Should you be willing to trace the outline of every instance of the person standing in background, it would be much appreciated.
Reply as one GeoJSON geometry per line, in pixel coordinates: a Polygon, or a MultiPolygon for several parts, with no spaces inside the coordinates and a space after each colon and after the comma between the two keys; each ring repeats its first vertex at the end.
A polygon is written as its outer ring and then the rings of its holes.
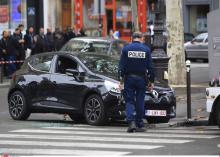
{"type": "MultiPolygon", "coordinates": [[[[18,60],[24,60],[25,58],[24,42],[25,42],[21,37],[21,33],[19,28],[16,28],[14,33],[13,36],[12,36],[15,48],[15,50],[16,54],[15,52],[16,58],[18,60]]],[[[18,69],[20,69],[20,66],[23,64],[19,63],[16,63],[17,70],[18,69]]]]}
{"type": "MultiPolygon", "coordinates": [[[[16,45],[12,37],[10,37],[8,31],[3,31],[2,38],[0,41],[0,44],[2,55],[5,56],[5,61],[13,62],[16,61],[16,50],[15,45],[16,45]]],[[[15,63],[8,63],[10,64],[6,64],[6,72],[7,78],[11,78],[13,73],[16,71],[16,67],[15,63]]]]}
{"type": "Polygon", "coordinates": [[[54,34],[53,32],[54,39],[55,51],[59,51],[62,47],[64,43],[64,38],[63,34],[60,29],[61,28],[56,28],[54,34]]]}
{"type": "Polygon", "coordinates": [[[34,38],[35,34],[34,36],[34,29],[31,25],[26,32],[25,37],[24,35],[25,44],[26,58],[30,56],[32,54],[34,54],[34,52],[33,52],[35,47],[35,43],[34,38]]]}
{"type": "Polygon", "coordinates": [[[42,52],[47,52],[48,48],[48,42],[46,37],[44,33],[44,28],[40,28],[39,30],[39,34],[34,37],[34,41],[36,42],[35,51],[34,49],[35,54],[44,53],[42,52]]]}
{"type": "Polygon", "coordinates": [[[54,42],[54,38],[51,28],[48,28],[47,31],[46,37],[48,44],[48,52],[54,51],[55,49],[54,42]]]}

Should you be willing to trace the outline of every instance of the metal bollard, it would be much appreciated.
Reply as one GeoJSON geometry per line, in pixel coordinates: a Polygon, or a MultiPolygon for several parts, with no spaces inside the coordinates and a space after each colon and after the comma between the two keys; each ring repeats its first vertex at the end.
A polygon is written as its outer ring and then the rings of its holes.
{"type": "Polygon", "coordinates": [[[190,60],[187,60],[186,63],[187,80],[186,79],[187,83],[187,119],[191,119],[191,64],[190,60]]]}

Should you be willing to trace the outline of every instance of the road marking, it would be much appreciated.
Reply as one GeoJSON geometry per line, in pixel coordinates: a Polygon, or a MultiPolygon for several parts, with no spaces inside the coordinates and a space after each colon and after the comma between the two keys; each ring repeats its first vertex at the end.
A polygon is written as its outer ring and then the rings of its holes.
{"type": "MultiPolygon", "coordinates": [[[[179,131],[173,130],[167,130],[169,129],[163,130],[154,129],[151,129],[147,130],[147,133],[175,133],[192,134],[190,133],[195,134],[193,133],[198,134],[212,134],[216,135],[216,134],[220,136],[220,132],[218,129],[217,131],[215,130],[206,131],[202,130],[177,130],[179,131]]],[[[125,132],[126,128],[100,128],[96,127],[98,128],[93,127],[95,128],[80,127],[76,127],[72,126],[74,127],[43,127],[41,128],[48,129],[65,130],[78,130],[95,131],[114,131],[125,132]]]]}
{"type": "Polygon", "coordinates": [[[57,130],[51,130],[33,129],[22,129],[18,130],[13,130],[8,132],[21,133],[31,133],[35,134],[39,133],[44,134],[42,133],[49,134],[66,134],[83,135],[95,135],[100,136],[104,135],[106,136],[110,136],[133,137],[153,137],[162,138],[160,137],[169,138],[178,137],[183,138],[208,139],[216,138],[220,137],[220,136],[214,135],[204,135],[186,134],[173,134],[175,133],[167,134],[149,133],[148,132],[144,133],[137,133],[133,134],[124,132],[125,133],[119,132],[102,132],[94,131],[96,132],[86,131],[77,131],[73,130],[69,131],[57,130]]]}
{"type": "Polygon", "coordinates": [[[154,143],[173,144],[181,144],[185,143],[194,142],[194,140],[187,140],[169,139],[162,139],[144,138],[132,138],[118,137],[114,137],[108,138],[110,137],[105,137],[95,136],[97,137],[91,136],[93,137],[89,136],[62,136],[44,135],[32,135],[14,134],[0,134],[0,138],[8,138],[19,139],[17,138],[24,139],[34,139],[57,140],[74,141],[74,140],[81,141],[95,141],[118,142],[123,142],[148,143],[154,143]]]}
{"type": "Polygon", "coordinates": [[[107,143],[94,143],[96,142],[91,143],[87,142],[85,143],[79,142],[77,141],[76,143],[70,142],[55,142],[37,141],[23,141],[5,140],[0,140],[0,144],[9,145],[16,145],[31,146],[29,145],[36,146],[48,146],[65,147],[69,147],[86,148],[100,148],[117,149],[129,149],[127,150],[134,149],[147,150],[151,149],[155,149],[163,147],[162,145],[149,145],[143,144],[145,145],[123,144],[119,144],[113,143],[115,144],[107,143]]]}
{"type": "Polygon", "coordinates": [[[99,156],[103,155],[108,156],[117,156],[126,155],[130,153],[131,152],[126,152],[108,151],[102,151],[80,150],[70,149],[72,150],[60,149],[36,149],[28,148],[23,149],[17,148],[0,148],[0,154],[19,154],[28,155],[32,154],[37,155],[73,155],[82,156],[86,155],[93,156],[99,156]]]}

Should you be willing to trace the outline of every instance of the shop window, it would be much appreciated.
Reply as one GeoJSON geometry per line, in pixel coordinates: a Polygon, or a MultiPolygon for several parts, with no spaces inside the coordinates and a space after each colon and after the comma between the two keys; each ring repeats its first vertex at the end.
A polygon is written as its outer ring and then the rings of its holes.
{"type": "Polygon", "coordinates": [[[6,29],[10,29],[14,30],[19,24],[26,24],[26,1],[24,0],[0,0],[0,30],[6,29]]]}

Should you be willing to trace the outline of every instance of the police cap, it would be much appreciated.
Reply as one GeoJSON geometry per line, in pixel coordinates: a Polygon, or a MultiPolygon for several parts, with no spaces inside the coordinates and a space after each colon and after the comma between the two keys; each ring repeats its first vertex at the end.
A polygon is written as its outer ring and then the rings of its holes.
{"type": "Polygon", "coordinates": [[[133,40],[134,39],[138,38],[142,38],[143,36],[144,35],[140,32],[134,32],[132,35],[133,40]]]}

